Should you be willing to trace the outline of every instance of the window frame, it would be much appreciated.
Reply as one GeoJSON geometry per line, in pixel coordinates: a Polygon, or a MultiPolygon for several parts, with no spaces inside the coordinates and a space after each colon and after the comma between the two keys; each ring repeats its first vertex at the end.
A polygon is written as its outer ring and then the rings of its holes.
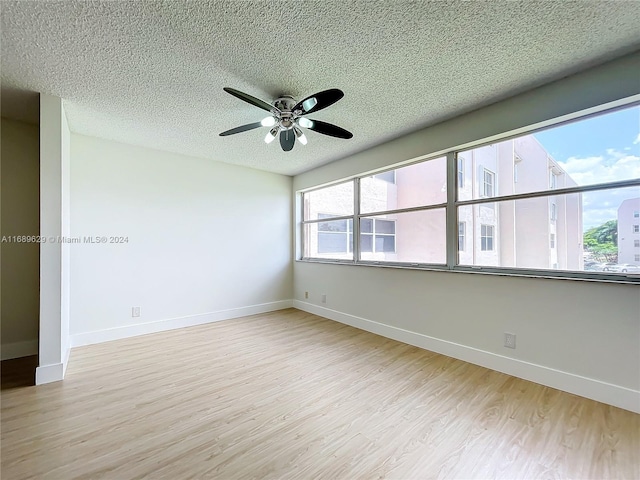
{"type": "Polygon", "coordinates": [[[458,221],[458,253],[461,252],[465,252],[466,250],[466,221],[458,221]]]}
{"type": "Polygon", "coordinates": [[[491,170],[485,167],[483,167],[482,189],[482,193],[481,198],[492,198],[496,197],[496,174],[491,170]],[[488,184],[490,186],[491,194],[487,194],[487,188],[488,184]],[[487,183],[487,174],[491,179],[491,183],[487,183]]]}
{"type": "Polygon", "coordinates": [[[360,252],[375,254],[376,253],[396,253],[397,236],[396,229],[396,220],[392,220],[384,218],[377,218],[369,216],[361,216],[360,221],[367,219],[372,221],[372,232],[363,232],[361,227],[360,230],[360,252]],[[393,237],[394,241],[394,246],[393,251],[376,251],[376,243],[377,237],[393,237]],[[377,221],[392,222],[394,231],[392,234],[384,233],[378,233],[376,227],[377,221]],[[362,250],[362,236],[371,236],[371,244],[372,248],[371,251],[367,250],[362,250]]]}
{"type": "MultiPolygon", "coordinates": [[[[315,263],[332,263],[418,269],[438,271],[450,271],[462,273],[476,273],[537,278],[640,284],[640,274],[624,274],[605,272],[570,270],[556,270],[533,268],[503,267],[458,264],[458,208],[467,205],[493,204],[498,202],[581,193],[630,187],[640,187],[640,178],[571,187],[557,187],[557,175],[553,171],[553,164],[549,165],[550,175],[554,175],[557,188],[524,193],[496,196],[496,174],[489,169],[483,168],[493,174],[493,197],[484,197],[466,200],[459,200],[457,159],[459,155],[484,146],[492,146],[496,143],[513,139],[621,110],[640,106],[640,94],[627,99],[614,102],[589,109],[587,113],[568,115],[555,120],[551,119],[541,123],[542,126],[523,127],[513,131],[491,137],[491,140],[480,140],[418,157],[376,170],[369,171],[318,186],[297,190],[296,195],[302,197],[305,193],[351,181],[354,182],[354,214],[333,219],[354,218],[353,260],[304,257],[296,255],[295,261],[315,263]],[[446,264],[376,261],[360,260],[360,242],[359,221],[361,217],[369,217],[390,213],[399,213],[434,209],[444,209],[446,214],[446,264]],[[359,211],[359,179],[444,157],[447,159],[446,183],[447,187],[447,201],[443,203],[384,212],[370,212],[361,215],[359,211]]],[[[304,225],[315,221],[304,221],[304,201],[301,202],[299,229],[300,252],[304,252],[304,225]]],[[[494,237],[494,250],[496,246],[494,237]]]]}
{"type": "Polygon", "coordinates": [[[480,224],[480,252],[495,252],[495,225],[491,224],[480,224]]]}

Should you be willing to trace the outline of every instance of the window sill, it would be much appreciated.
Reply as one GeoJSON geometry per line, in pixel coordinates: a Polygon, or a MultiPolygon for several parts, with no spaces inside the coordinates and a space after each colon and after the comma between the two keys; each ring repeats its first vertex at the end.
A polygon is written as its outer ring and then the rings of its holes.
{"type": "Polygon", "coordinates": [[[471,274],[490,275],[529,278],[580,281],[634,285],[640,285],[640,274],[615,274],[560,271],[532,270],[490,267],[458,266],[449,268],[445,265],[399,263],[366,261],[340,260],[313,258],[302,258],[294,260],[297,262],[355,266],[389,268],[437,272],[471,274]]]}

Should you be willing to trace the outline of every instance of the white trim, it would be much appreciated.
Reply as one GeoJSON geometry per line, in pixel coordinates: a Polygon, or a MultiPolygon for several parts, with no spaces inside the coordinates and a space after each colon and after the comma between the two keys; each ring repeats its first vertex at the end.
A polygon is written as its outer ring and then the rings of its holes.
{"type": "Polygon", "coordinates": [[[70,347],[75,347],[99,343],[131,337],[209,323],[290,308],[293,306],[293,300],[283,300],[278,301],[206,313],[166,319],[145,323],[129,325],[96,331],[76,334],[70,336],[70,347]]]}
{"type": "Polygon", "coordinates": [[[38,354],[38,340],[29,340],[25,341],[3,344],[1,346],[0,360],[5,360],[29,356],[36,355],[38,354]]]}
{"type": "Polygon", "coordinates": [[[63,358],[63,364],[62,362],[63,368],[62,377],[64,378],[68,364],[70,355],[71,348],[69,346],[64,353],[63,358]]]}
{"type": "Polygon", "coordinates": [[[481,350],[380,323],[294,299],[293,306],[298,309],[411,345],[478,365],[510,375],[631,411],[640,414],[640,391],[635,390],[539,365],[481,350]]]}
{"type": "Polygon", "coordinates": [[[63,380],[65,367],[62,363],[53,364],[40,366],[36,368],[36,385],[39,385],[63,380]]]}

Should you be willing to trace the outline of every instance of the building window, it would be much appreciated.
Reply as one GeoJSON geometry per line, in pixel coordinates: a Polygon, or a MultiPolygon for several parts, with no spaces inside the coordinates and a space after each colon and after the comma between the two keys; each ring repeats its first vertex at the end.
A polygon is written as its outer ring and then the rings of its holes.
{"type": "Polygon", "coordinates": [[[557,208],[555,203],[551,203],[550,206],[550,220],[553,222],[555,222],[557,218],[557,208]]]}
{"type": "Polygon", "coordinates": [[[637,255],[634,255],[634,261],[636,262],[640,262],[640,256],[639,254],[635,254],[637,255]]]}
{"type": "Polygon", "coordinates": [[[633,217],[635,218],[639,218],[640,216],[640,211],[637,210],[633,212],[633,217]]]}
{"type": "Polygon", "coordinates": [[[459,222],[458,225],[458,250],[460,251],[464,251],[465,249],[466,237],[466,222],[459,222]]]}
{"type": "Polygon", "coordinates": [[[490,171],[491,170],[484,169],[483,174],[483,193],[484,197],[493,197],[495,192],[495,173],[490,171]]]}
{"type": "Polygon", "coordinates": [[[633,225],[633,233],[640,233],[640,225],[633,225]]]}
{"type": "Polygon", "coordinates": [[[492,225],[481,225],[481,251],[494,251],[494,235],[495,227],[492,225]]]}
{"type": "MultiPolygon", "coordinates": [[[[341,220],[318,222],[318,254],[343,253],[351,253],[353,242],[353,228],[352,219],[343,219],[341,220]]],[[[328,219],[334,217],[335,215],[319,213],[317,218],[324,219],[328,219]]]]}
{"type": "Polygon", "coordinates": [[[396,230],[395,225],[395,221],[373,218],[361,218],[360,228],[361,252],[370,253],[379,253],[377,252],[391,253],[395,253],[395,236],[396,230]]]}
{"type": "Polygon", "coordinates": [[[464,188],[465,184],[465,161],[464,157],[459,156],[457,160],[457,180],[458,182],[457,187],[460,188],[464,188]]]}
{"type": "Polygon", "coordinates": [[[635,241],[634,239],[634,247],[636,248],[640,248],[640,240],[636,239],[635,241]]]}
{"type": "Polygon", "coordinates": [[[550,248],[553,249],[555,248],[555,234],[551,233],[550,236],[550,248]]]}
{"type": "Polygon", "coordinates": [[[549,184],[549,188],[552,189],[556,189],[557,187],[557,181],[558,175],[552,170],[550,170],[549,184]]]}

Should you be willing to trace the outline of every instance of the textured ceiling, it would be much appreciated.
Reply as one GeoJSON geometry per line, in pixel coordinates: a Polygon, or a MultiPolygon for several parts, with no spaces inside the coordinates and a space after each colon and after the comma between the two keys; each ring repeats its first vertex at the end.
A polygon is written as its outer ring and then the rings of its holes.
{"type": "Polygon", "coordinates": [[[2,2],[2,115],[27,120],[37,117],[33,91],[51,94],[65,98],[69,125],[74,132],[292,175],[354,153],[391,138],[506,97],[640,48],[640,2],[548,2],[462,2],[297,0],[293,1],[194,1],[2,2]],[[225,85],[269,101],[284,93],[300,98],[327,88],[341,88],[346,94],[340,102],[310,117],[334,123],[355,133],[352,140],[339,140],[308,131],[309,143],[285,154],[276,142],[267,146],[263,141],[266,128],[220,138],[218,132],[262,119],[266,113],[225,93],[225,85]]]}

